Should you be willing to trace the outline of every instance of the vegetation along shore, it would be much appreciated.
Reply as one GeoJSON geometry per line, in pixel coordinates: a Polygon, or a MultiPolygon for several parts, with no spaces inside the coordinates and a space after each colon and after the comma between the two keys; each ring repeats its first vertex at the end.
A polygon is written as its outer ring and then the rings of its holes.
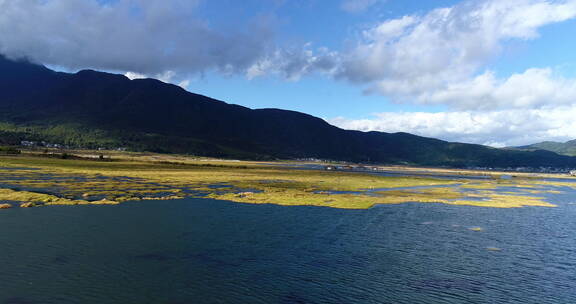
{"type": "Polygon", "coordinates": [[[563,179],[549,179],[558,176],[518,174],[512,177],[502,173],[440,169],[423,169],[396,167],[385,167],[377,172],[329,171],[309,166],[301,162],[255,162],[192,158],[192,157],[144,153],[114,152],[112,159],[96,157],[92,160],[78,156],[67,159],[52,158],[26,154],[0,157],[0,208],[49,206],[54,205],[116,204],[127,201],[180,199],[188,197],[201,197],[256,204],[307,205],[351,209],[367,209],[379,204],[396,204],[412,202],[504,208],[529,206],[554,207],[547,199],[547,195],[563,193],[561,189],[576,188],[576,180],[565,175],[563,179]]]}

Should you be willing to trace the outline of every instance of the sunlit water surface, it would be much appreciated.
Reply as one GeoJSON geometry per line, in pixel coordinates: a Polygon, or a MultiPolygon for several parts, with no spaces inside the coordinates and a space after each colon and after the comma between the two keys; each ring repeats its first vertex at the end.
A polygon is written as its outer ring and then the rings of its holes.
{"type": "Polygon", "coordinates": [[[380,206],[367,210],[345,210],[317,207],[286,207],[271,205],[251,205],[204,199],[191,199],[127,203],[115,206],[75,206],[1,210],[0,215],[0,304],[69,303],[168,304],[201,303],[388,303],[392,304],[447,303],[504,303],[565,304],[576,303],[576,204],[576,194],[554,195],[553,201],[559,208],[534,208],[500,209],[432,204],[409,204],[380,206]],[[482,231],[472,231],[472,227],[481,227],[482,231]]]}

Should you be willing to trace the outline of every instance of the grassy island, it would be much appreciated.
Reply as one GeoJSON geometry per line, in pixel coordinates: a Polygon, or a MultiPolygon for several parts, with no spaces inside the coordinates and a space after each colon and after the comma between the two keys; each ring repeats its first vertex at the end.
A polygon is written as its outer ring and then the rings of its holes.
{"type": "Polygon", "coordinates": [[[406,169],[406,175],[398,174],[391,176],[370,172],[331,171],[297,167],[298,164],[245,162],[147,154],[118,153],[107,161],[89,160],[80,158],[62,159],[30,155],[4,156],[0,158],[0,201],[5,207],[31,207],[57,205],[114,204],[119,202],[158,199],[167,200],[189,197],[203,197],[226,200],[242,203],[292,205],[308,205],[352,209],[366,209],[378,204],[396,204],[412,202],[506,208],[529,206],[554,207],[545,197],[561,193],[563,187],[576,187],[576,180],[552,182],[536,178],[519,177],[511,179],[486,178],[482,179],[467,177],[458,178],[427,174],[419,176],[414,174],[411,169],[406,169]]]}

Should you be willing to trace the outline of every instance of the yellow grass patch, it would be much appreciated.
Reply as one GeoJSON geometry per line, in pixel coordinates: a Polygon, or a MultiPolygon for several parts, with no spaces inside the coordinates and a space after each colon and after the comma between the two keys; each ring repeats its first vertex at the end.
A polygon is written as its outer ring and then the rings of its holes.
{"type": "Polygon", "coordinates": [[[308,205],[350,209],[366,209],[378,204],[396,204],[412,202],[506,208],[529,206],[554,207],[543,198],[529,195],[543,193],[555,193],[544,187],[574,184],[569,182],[549,183],[534,179],[492,180],[455,180],[447,178],[417,177],[391,177],[362,173],[315,170],[298,170],[252,162],[240,162],[188,159],[182,157],[145,159],[141,157],[131,160],[119,157],[120,161],[106,162],[26,157],[0,157],[0,167],[19,167],[19,170],[0,169],[0,182],[29,191],[17,191],[9,189],[0,189],[0,200],[46,205],[116,204],[123,201],[161,199],[167,200],[188,197],[205,197],[253,204],[308,205]],[[501,187],[517,188],[521,193],[497,191],[501,187]],[[51,194],[38,193],[44,189],[50,189],[51,194]],[[20,170],[24,166],[30,170],[20,170]]]}

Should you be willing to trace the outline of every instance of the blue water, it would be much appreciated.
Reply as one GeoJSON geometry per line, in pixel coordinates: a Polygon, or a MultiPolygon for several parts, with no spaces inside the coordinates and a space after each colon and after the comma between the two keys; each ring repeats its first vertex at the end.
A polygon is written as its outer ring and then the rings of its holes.
{"type": "Polygon", "coordinates": [[[559,208],[534,208],[500,209],[432,204],[383,205],[367,210],[345,210],[317,207],[290,207],[242,204],[206,199],[192,199],[127,203],[115,206],[71,206],[0,210],[0,304],[71,303],[165,304],[226,303],[388,303],[392,304],[449,303],[504,303],[565,304],[576,303],[576,204],[576,195],[568,194],[554,196],[559,208]],[[483,231],[470,231],[470,227],[481,227],[483,231]],[[488,250],[492,246],[501,251],[488,250]]]}

